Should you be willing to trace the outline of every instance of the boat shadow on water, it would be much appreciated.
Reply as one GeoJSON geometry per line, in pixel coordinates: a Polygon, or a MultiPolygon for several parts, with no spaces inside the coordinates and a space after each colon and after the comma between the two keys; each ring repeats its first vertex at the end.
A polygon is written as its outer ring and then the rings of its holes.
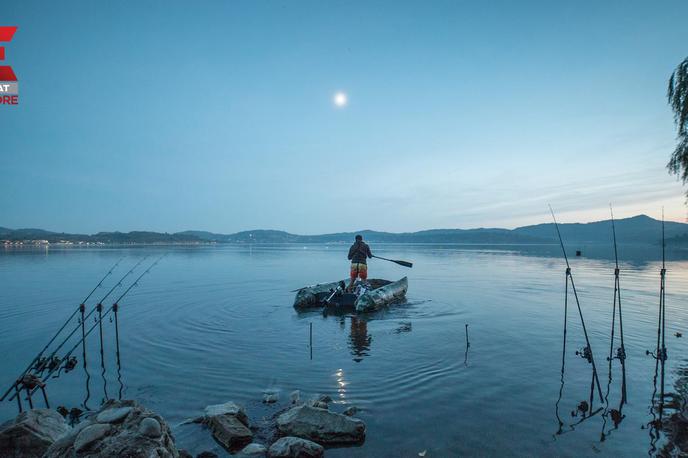
{"type": "MultiPolygon", "coordinates": [[[[404,309],[415,306],[419,302],[409,302],[404,298],[373,312],[357,314],[353,307],[324,307],[320,309],[313,309],[297,310],[298,319],[311,319],[317,317],[321,317],[328,320],[336,320],[340,329],[345,333],[348,329],[347,338],[347,343],[351,355],[354,362],[362,362],[364,358],[370,355],[373,340],[373,336],[369,330],[369,323],[373,321],[383,321],[398,318],[399,312],[404,316],[404,309]]],[[[392,332],[396,334],[411,332],[412,326],[411,321],[399,322],[399,326],[392,332]]]]}

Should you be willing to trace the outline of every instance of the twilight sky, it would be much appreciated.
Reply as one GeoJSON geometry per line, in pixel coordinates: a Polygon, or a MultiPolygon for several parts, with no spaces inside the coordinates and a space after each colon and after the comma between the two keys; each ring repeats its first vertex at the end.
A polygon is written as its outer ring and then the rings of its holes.
{"type": "Polygon", "coordinates": [[[5,53],[20,82],[20,106],[0,106],[0,227],[33,227],[72,232],[199,229],[226,233],[245,229],[270,228],[305,234],[364,229],[404,231],[432,228],[516,226],[549,221],[547,203],[551,203],[563,221],[606,219],[610,201],[618,218],[643,213],[659,218],[662,204],[669,220],[686,221],[683,188],[664,168],[674,145],[675,129],[664,91],[671,71],[688,53],[688,1],[612,1],[370,2],[366,1],[232,1],[58,2],[21,1],[3,4],[0,24],[20,27],[5,53]],[[339,108],[332,102],[338,90],[348,95],[348,105],[339,108]]]}

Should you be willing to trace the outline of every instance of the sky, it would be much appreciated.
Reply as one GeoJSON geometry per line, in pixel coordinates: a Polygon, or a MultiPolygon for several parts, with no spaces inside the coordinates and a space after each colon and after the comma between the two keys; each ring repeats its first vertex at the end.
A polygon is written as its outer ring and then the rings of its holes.
{"type": "Polygon", "coordinates": [[[0,107],[0,227],[35,227],[64,232],[206,230],[223,233],[262,228],[309,234],[369,229],[399,232],[435,228],[512,227],[549,221],[549,203],[564,222],[607,219],[611,202],[618,218],[642,213],[659,218],[664,206],[667,219],[686,222],[685,188],[664,168],[675,145],[675,125],[665,96],[668,76],[688,54],[688,2],[606,1],[383,2],[379,1],[149,1],[139,2],[8,2],[3,5],[0,24],[19,26],[12,42],[6,44],[6,65],[12,66],[19,80],[20,105],[0,107]],[[345,107],[333,103],[338,91],[348,96],[345,107]]]}

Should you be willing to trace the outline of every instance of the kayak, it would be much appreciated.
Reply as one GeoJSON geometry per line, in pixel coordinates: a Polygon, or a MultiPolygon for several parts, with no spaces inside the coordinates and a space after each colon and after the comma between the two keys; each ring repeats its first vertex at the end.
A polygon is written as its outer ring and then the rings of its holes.
{"type": "Polygon", "coordinates": [[[406,276],[396,282],[380,279],[369,279],[357,288],[356,292],[351,293],[345,291],[348,282],[345,280],[320,284],[303,288],[297,291],[293,306],[298,310],[320,307],[343,309],[352,309],[360,313],[373,311],[390,304],[404,300],[408,287],[408,280],[406,276]]]}

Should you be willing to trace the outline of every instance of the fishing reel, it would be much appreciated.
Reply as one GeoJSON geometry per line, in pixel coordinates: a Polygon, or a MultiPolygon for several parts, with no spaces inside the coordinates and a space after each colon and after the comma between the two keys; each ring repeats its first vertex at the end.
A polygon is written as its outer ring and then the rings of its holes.
{"type": "Polygon", "coordinates": [[[48,365],[48,358],[46,357],[42,357],[37,360],[32,368],[33,372],[40,373],[44,372],[48,365]]]}
{"type": "Polygon", "coordinates": [[[75,368],[77,364],[77,358],[74,356],[72,356],[68,358],[63,367],[63,368],[66,374],[75,368]]]}
{"type": "Polygon", "coordinates": [[[57,369],[58,369],[62,361],[58,356],[53,356],[50,360],[48,365],[48,369],[51,373],[52,372],[57,369]]]}
{"type": "Polygon", "coordinates": [[[580,402],[575,410],[571,412],[571,416],[574,417],[578,416],[580,414],[585,415],[589,408],[589,405],[587,401],[584,400],[580,402]]]}
{"type": "Polygon", "coordinates": [[[67,359],[64,363],[53,377],[54,378],[58,378],[63,370],[66,374],[67,373],[73,370],[76,366],[78,362],[76,357],[75,356],[71,356],[67,358],[67,359]]]}
{"type": "Polygon", "coordinates": [[[619,359],[623,364],[626,358],[626,353],[624,348],[623,347],[619,347],[618,349],[617,347],[616,355],[611,358],[607,357],[607,361],[612,361],[610,360],[619,359]]]}
{"type": "Polygon", "coordinates": [[[648,350],[646,350],[646,355],[651,355],[654,359],[662,361],[666,361],[667,359],[667,353],[666,348],[662,348],[662,349],[658,348],[655,352],[651,352],[648,350]]]}
{"type": "Polygon", "coordinates": [[[589,345],[584,348],[576,351],[575,354],[588,361],[588,363],[592,363],[593,362],[593,358],[592,351],[589,345]]]}
{"type": "Polygon", "coordinates": [[[624,418],[626,416],[622,415],[621,411],[615,409],[611,409],[610,411],[610,415],[615,427],[618,427],[621,422],[624,418]]]}

